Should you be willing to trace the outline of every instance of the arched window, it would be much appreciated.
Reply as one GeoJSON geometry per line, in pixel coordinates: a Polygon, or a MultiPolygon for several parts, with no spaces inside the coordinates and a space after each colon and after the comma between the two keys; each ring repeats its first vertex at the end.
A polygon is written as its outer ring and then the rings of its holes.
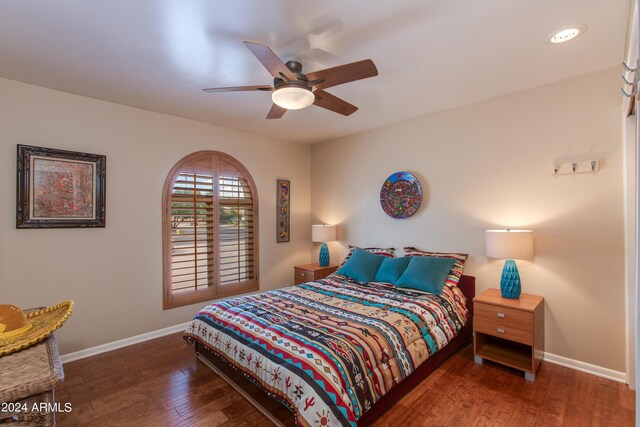
{"type": "Polygon", "coordinates": [[[231,156],[215,151],[200,151],[187,156],[178,162],[171,170],[165,182],[162,201],[163,211],[163,280],[164,288],[163,305],[165,309],[209,300],[259,289],[258,272],[258,199],[255,185],[251,176],[244,166],[231,156]]]}

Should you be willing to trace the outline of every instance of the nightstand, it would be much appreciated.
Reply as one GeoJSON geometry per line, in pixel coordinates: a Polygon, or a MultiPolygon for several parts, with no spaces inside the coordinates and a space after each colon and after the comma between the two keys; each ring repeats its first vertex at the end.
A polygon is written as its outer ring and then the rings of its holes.
{"type": "Polygon", "coordinates": [[[294,266],[294,284],[297,285],[299,284],[317,280],[324,278],[336,271],[338,267],[337,265],[332,265],[323,267],[316,263],[300,265],[294,266]]]}
{"type": "Polygon", "coordinates": [[[488,289],[480,295],[474,298],[474,360],[479,364],[485,359],[524,371],[526,380],[534,381],[536,372],[544,354],[544,298],[540,296],[521,294],[519,299],[512,299],[502,298],[499,289],[488,289]]]}

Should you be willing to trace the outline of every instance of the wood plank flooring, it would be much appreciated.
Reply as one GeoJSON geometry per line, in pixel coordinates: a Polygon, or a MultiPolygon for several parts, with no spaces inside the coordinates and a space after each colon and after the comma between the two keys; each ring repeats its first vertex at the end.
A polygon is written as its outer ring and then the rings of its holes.
{"type": "MultiPolygon", "coordinates": [[[[58,413],[58,426],[71,426],[255,426],[270,425],[268,420],[228,385],[195,358],[193,347],[187,346],[179,333],[167,336],[64,365],[65,382],[56,392],[56,401],[73,405],[71,413],[58,413]]],[[[377,421],[375,426],[634,426],[635,394],[625,385],[548,363],[542,363],[534,383],[524,380],[522,373],[494,364],[477,365],[473,361],[472,345],[462,349],[424,380],[377,421]]]]}

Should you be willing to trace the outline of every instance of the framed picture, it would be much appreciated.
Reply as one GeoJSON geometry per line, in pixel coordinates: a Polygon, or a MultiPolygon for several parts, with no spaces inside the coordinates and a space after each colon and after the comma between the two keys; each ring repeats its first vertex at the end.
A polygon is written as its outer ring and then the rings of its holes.
{"type": "Polygon", "coordinates": [[[105,227],[106,171],[106,156],[24,145],[17,145],[17,183],[16,228],[68,228],[105,227]]]}
{"type": "Polygon", "coordinates": [[[277,179],[277,242],[290,242],[290,181],[286,179],[277,179]]]}

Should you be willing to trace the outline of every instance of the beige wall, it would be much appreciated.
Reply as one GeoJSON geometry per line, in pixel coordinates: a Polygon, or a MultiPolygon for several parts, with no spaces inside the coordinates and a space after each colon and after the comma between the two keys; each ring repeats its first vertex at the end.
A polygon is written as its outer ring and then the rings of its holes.
{"type": "Polygon", "coordinates": [[[75,300],[76,306],[72,319],[56,334],[63,354],[189,321],[201,304],[162,311],[161,215],[161,193],[165,178],[171,167],[186,154],[203,149],[219,150],[234,156],[248,168],[257,184],[260,206],[260,263],[261,289],[268,290],[292,282],[292,265],[309,262],[310,221],[310,203],[309,146],[291,144],[251,134],[24,84],[0,78],[0,198],[5,201],[0,207],[0,303],[12,303],[24,307],[50,305],[69,297],[75,300]],[[103,229],[16,230],[15,225],[15,194],[16,144],[27,144],[107,155],[107,226],[103,229]],[[275,193],[277,177],[290,178],[292,183],[292,239],[290,243],[275,244],[275,193]]]}
{"type": "Polygon", "coordinates": [[[419,118],[312,146],[312,222],[339,223],[339,242],[330,245],[334,259],[344,254],[346,244],[394,246],[412,245],[431,250],[468,252],[470,256],[465,273],[477,276],[478,291],[498,286],[503,261],[486,258],[484,254],[484,230],[492,228],[530,228],[534,230],[536,253],[534,260],[518,262],[524,291],[546,297],[546,350],[551,353],[619,371],[625,371],[624,238],[619,69],[615,68],[546,86],[419,118]],[[383,212],[379,203],[379,187],[392,172],[400,170],[410,171],[420,178],[425,192],[424,204],[414,217],[404,220],[393,220],[383,212]],[[586,159],[601,159],[601,170],[596,174],[552,176],[551,165],[555,160],[586,159]]]}

